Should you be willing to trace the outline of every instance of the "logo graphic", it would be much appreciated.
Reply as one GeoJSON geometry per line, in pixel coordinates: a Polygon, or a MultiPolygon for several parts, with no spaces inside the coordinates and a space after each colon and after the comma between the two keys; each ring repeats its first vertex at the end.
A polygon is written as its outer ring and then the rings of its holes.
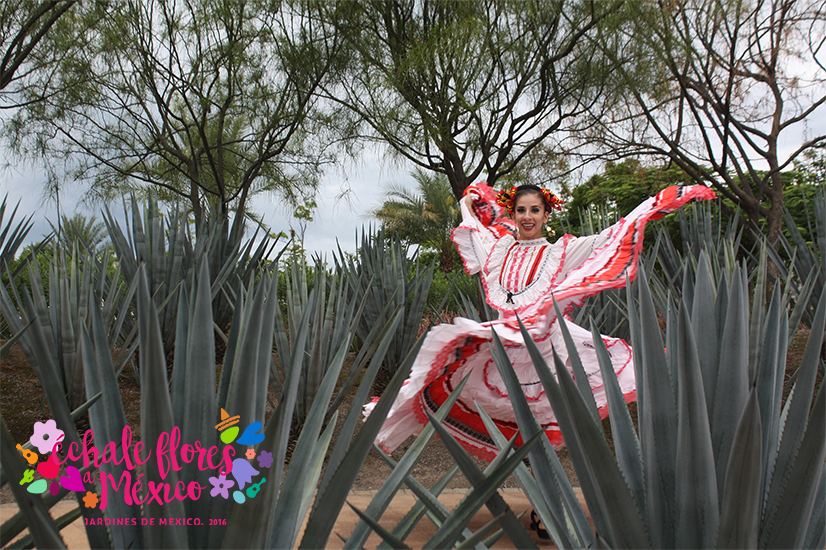
{"type": "Polygon", "coordinates": [[[131,427],[124,426],[121,442],[107,442],[101,449],[93,445],[94,437],[92,430],[87,430],[83,437],[82,448],[75,442],[68,446],[65,459],[58,456],[65,434],[52,419],[34,424],[33,433],[26,445],[16,444],[17,448],[28,465],[19,483],[35,494],[42,494],[47,491],[56,496],[62,490],[85,493],[82,499],[86,507],[106,509],[109,491],[122,492],[124,500],[128,505],[154,501],[161,505],[173,498],[181,500],[188,498],[195,500],[201,497],[203,489],[210,489],[209,497],[228,499],[231,488],[234,501],[241,504],[257,495],[267,478],[253,479],[261,473],[251,462],[257,459],[258,468],[271,468],[273,455],[264,449],[258,452],[252,447],[264,442],[263,423],[251,422],[238,438],[240,415],[231,416],[221,408],[221,421],[216,425],[223,448],[214,446],[206,448],[199,442],[181,444],[180,429],[176,426],[168,432],[162,432],[154,448],[145,449],[144,442],[137,442],[133,448],[131,427]],[[171,470],[179,472],[182,468],[181,463],[197,463],[199,470],[215,470],[218,475],[208,478],[210,486],[202,486],[196,480],[185,484],[185,494],[163,482],[171,470]],[[95,487],[96,475],[92,469],[111,462],[125,467],[120,480],[100,470],[101,495],[87,489],[95,487]],[[161,482],[142,480],[153,452],[161,482]],[[61,477],[61,468],[68,460],[77,463],[82,460],[84,474],[75,466],[66,464],[61,477]],[[247,447],[243,457],[235,458],[236,450],[233,445],[247,447]],[[145,466],[133,481],[132,476],[137,465],[145,466]]]}

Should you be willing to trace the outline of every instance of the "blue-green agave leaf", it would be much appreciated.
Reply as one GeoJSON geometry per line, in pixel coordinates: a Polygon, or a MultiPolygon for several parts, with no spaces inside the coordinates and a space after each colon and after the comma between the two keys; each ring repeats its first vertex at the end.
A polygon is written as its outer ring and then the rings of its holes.
{"type": "Polygon", "coordinates": [[[818,485],[815,481],[823,475],[826,458],[826,390],[821,383],[811,414],[806,431],[803,437],[794,461],[785,477],[786,485],[778,503],[773,523],[768,525],[763,537],[767,548],[800,548],[808,535],[808,529],[814,507],[818,489],[818,485]]]}
{"type": "Polygon", "coordinates": [[[768,493],[761,527],[761,545],[765,545],[766,538],[772,531],[780,501],[788,491],[789,478],[807,429],[811,400],[820,353],[826,327],[826,286],[820,297],[808,340],[800,366],[798,380],[786,404],[785,421],[781,428],[782,434],[770,486],[766,487],[768,493]]]}
{"type": "Polygon", "coordinates": [[[679,415],[678,420],[676,485],[677,507],[676,543],[679,547],[692,548],[709,548],[715,544],[719,522],[719,500],[710,429],[697,348],[688,314],[688,306],[683,302],[678,323],[678,404],[679,415]]]}
{"type": "MultiPolygon", "coordinates": [[[[428,423],[421,431],[373,498],[365,512],[369,517],[379,519],[389,505],[391,500],[410,473],[435,433],[434,427],[428,423]]],[[[345,549],[354,548],[360,548],[365,544],[370,532],[366,523],[360,522],[354,529],[344,547],[345,549]]],[[[443,420],[458,398],[467,381],[466,376],[455,389],[437,412],[435,416],[439,421],[443,420]]]]}
{"type": "Polygon", "coordinates": [[[704,250],[700,256],[697,270],[691,316],[696,340],[704,344],[697,349],[701,370],[709,418],[711,417],[715,401],[715,395],[717,380],[718,350],[718,335],[719,335],[714,307],[715,303],[715,292],[707,256],[704,250]]]}
{"type": "MultiPolygon", "coordinates": [[[[352,403],[357,404],[365,403],[374,379],[380,368],[392,340],[403,317],[403,310],[396,305],[392,315],[388,316],[389,321],[384,325],[376,324],[362,343],[362,347],[354,362],[354,367],[351,372],[364,372],[363,377],[354,396],[352,403]],[[366,371],[362,367],[369,358],[370,364],[366,371]]],[[[353,406],[347,413],[320,484],[319,492],[323,493],[350,445],[361,411],[358,406],[353,406]]]]}
{"type": "Polygon", "coordinates": [[[823,548],[826,543],[826,468],[823,467],[817,487],[817,491],[807,532],[802,548],[807,548],[816,549],[823,548]]]}
{"type": "MultiPolygon", "coordinates": [[[[716,394],[722,397],[714,402],[711,414],[711,429],[718,481],[718,495],[721,500],[728,466],[731,447],[749,392],[748,364],[749,358],[747,289],[743,288],[742,281],[738,275],[732,278],[732,286],[721,341],[725,343],[720,350],[719,365],[716,365],[716,394]]],[[[705,340],[697,340],[702,342],[701,349],[705,346],[705,340]]]]}
{"type": "Polygon", "coordinates": [[[512,454],[505,459],[486,479],[482,485],[470,491],[444,522],[431,539],[426,542],[423,548],[444,548],[453,546],[460,536],[464,528],[475,513],[493,495],[504,480],[508,477],[527,454],[530,449],[541,438],[546,436],[540,431],[529,439],[512,454]]]}
{"type": "MultiPolygon", "coordinates": [[[[584,397],[590,414],[595,422],[600,423],[601,421],[596,403],[589,383],[589,379],[585,372],[581,359],[578,353],[570,353],[569,358],[577,386],[584,397]]],[[[554,307],[561,332],[567,349],[572,350],[576,349],[573,339],[567,326],[567,322],[557,302],[553,298],[554,307]]]]}
{"type": "Polygon", "coordinates": [[[367,455],[403,383],[408,376],[413,363],[425,338],[420,338],[412,348],[390,382],[367,420],[358,433],[323,493],[318,496],[316,502],[322,504],[314,507],[310,515],[305,533],[299,548],[319,548],[325,546],[333,527],[335,520],[357,475],[359,469],[367,455]]]}
{"type": "MultiPolygon", "coordinates": [[[[402,519],[397,523],[392,532],[394,536],[402,540],[406,539],[416,526],[421,518],[427,513],[428,508],[420,498],[402,519]]],[[[451,469],[436,482],[429,492],[422,486],[418,488],[434,497],[434,499],[438,497],[459,470],[458,466],[454,465],[451,469]]],[[[449,513],[445,508],[444,513],[440,518],[438,526],[449,513]]],[[[377,547],[380,549],[390,548],[384,542],[377,547]]],[[[410,482],[411,489],[415,494],[416,490],[411,487],[416,485],[410,482]]],[[[476,550],[483,550],[481,547],[476,550]]]]}
{"type": "MultiPolygon", "coordinates": [[[[41,497],[27,491],[18,481],[22,479],[26,468],[9,432],[4,419],[0,418],[1,431],[0,436],[0,458],[10,480],[10,487],[20,510],[24,515],[35,544],[39,548],[66,548],[54,523],[41,497]]],[[[2,543],[7,544],[8,540],[2,543]]]]}
{"type": "Polygon", "coordinates": [[[762,434],[761,421],[756,389],[753,388],[749,395],[734,435],[728,460],[726,477],[720,503],[720,525],[716,545],[718,549],[740,548],[748,549],[757,547],[760,518],[763,463],[762,434]]]}
{"type": "MultiPolygon", "coordinates": [[[[468,453],[444,427],[439,420],[434,417],[430,411],[425,410],[431,424],[465,476],[475,488],[482,488],[487,480],[484,474],[479,470],[474,461],[468,453]]],[[[485,503],[493,516],[503,515],[501,524],[513,543],[520,548],[535,548],[536,546],[533,540],[526,531],[502,497],[496,491],[485,503]]],[[[507,456],[510,447],[505,447],[497,458],[497,462],[507,456]]]]}
{"type": "MultiPolygon", "coordinates": [[[[647,548],[651,546],[642,517],[634,501],[630,490],[604,438],[601,424],[596,424],[587,416],[585,403],[569,372],[555,353],[555,364],[560,392],[554,391],[554,400],[561,395],[570,418],[573,433],[565,434],[567,441],[578,440],[582,450],[584,460],[579,464],[575,464],[579,478],[588,477],[594,483],[596,500],[588,502],[589,510],[600,509],[606,522],[607,530],[604,534],[614,547],[627,548],[647,548]]],[[[556,381],[549,377],[548,382],[551,388],[556,381]]]]}
{"type": "MultiPolygon", "coordinates": [[[[411,475],[404,480],[408,487],[424,508],[429,518],[438,529],[450,514],[450,512],[437,498],[441,490],[437,491],[435,487],[429,491],[421,482],[411,475]]],[[[374,450],[379,454],[393,470],[398,464],[384,450],[377,446],[374,446],[374,450]]],[[[445,477],[452,478],[459,469],[458,465],[454,465],[445,477]]],[[[467,528],[462,534],[469,537],[472,533],[467,528]]]]}
{"type": "MultiPolygon", "coordinates": [[[[539,488],[538,480],[533,477],[525,464],[520,464],[514,471],[513,475],[527,497],[533,508],[545,526],[552,540],[559,540],[563,537],[559,533],[560,527],[545,501],[539,488]]],[[[480,415],[491,437],[500,451],[510,444],[480,404],[476,403],[480,415]]]]}
{"type": "MultiPolygon", "coordinates": [[[[168,435],[174,426],[168,387],[167,370],[164,350],[157,313],[154,302],[149,292],[145,266],[141,264],[138,275],[140,278],[137,297],[140,346],[141,412],[141,437],[143,441],[157,442],[165,431],[168,435]]],[[[153,548],[180,548],[188,546],[186,526],[172,525],[156,526],[143,526],[143,538],[145,546],[153,548]]],[[[144,517],[154,517],[156,520],[185,517],[185,511],[182,502],[176,499],[160,506],[153,498],[144,503],[144,517]]],[[[171,469],[163,480],[157,468],[150,467],[145,477],[146,482],[163,483],[175,486],[179,479],[177,473],[171,469]]]]}
{"type": "MultiPolygon", "coordinates": [[[[555,542],[560,546],[566,547],[577,546],[588,546],[593,540],[592,530],[558,458],[546,436],[541,439],[536,449],[529,455],[535,478],[545,481],[540,484],[544,500],[552,514],[552,521],[545,524],[566,526],[558,532],[561,539],[555,542]]],[[[524,434],[544,432],[530,409],[521,387],[500,340],[494,331],[493,336],[493,357],[508,390],[520,430],[524,434]]],[[[547,394],[549,390],[546,384],[548,377],[552,377],[543,357],[523,325],[520,329],[533,363],[547,394]]],[[[572,455],[579,452],[578,442],[566,442],[572,455]]],[[[557,422],[566,422],[568,418],[565,414],[554,409],[557,422]]],[[[600,512],[596,511],[595,524],[603,526],[600,512]]],[[[585,479],[582,493],[589,490],[589,480],[585,479]]],[[[547,395],[553,407],[555,402],[547,395]]]]}
{"type": "MultiPolygon", "coordinates": [[[[675,546],[675,505],[677,448],[677,410],[672,381],[662,341],[660,328],[644,273],[641,268],[638,276],[640,336],[641,347],[634,350],[635,362],[639,361],[642,366],[642,378],[637,380],[638,392],[641,387],[646,400],[638,408],[640,440],[645,478],[647,515],[653,547],[668,548],[675,546]]],[[[670,354],[677,350],[673,344],[669,344],[670,354]]]]}
{"type": "MultiPolygon", "coordinates": [[[[462,542],[456,545],[457,550],[460,550],[474,548],[479,544],[484,542],[487,536],[497,528],[505,515],[504,511],[502,514],[494,517],[469,537],[465,538],[462,542]]],[[[517,520],[523,516],[524,512],[517,517],[517,520]]],[[[505,530],[499,529],[502,534],[505,534],[505,530]]]]}
{"type": "MultiPolygon", "coordinates": [[[[197,275],[194,279],[192,303],[184,306],[189,317],[187,339],[183,342],[176,340],[176,348],[185,347],[186,359],[184,364],[183,397],[184,406],[181,422],[182,441],[192,444],[197,441],[206,449],[219,445],[218,434],[215,426],[220,418],[215,395],[216,363],[210,278],[206,257],[202,256],[199,262],[197,275]]],[[[212,518],[212,497],[184,501],[188,517],[212,518]]],[[[203,487],[211,487],[209,479],[215,472],[199,469],[194,461],[183,465],[182,476],[187,482],[196,481],[203,487]]],[[[188,528],[191,546],[202,547],[208,545],[208,530],[194,525],[188,528]]]]}
{"type": "Polygon", "coordinates": [[[609,418],[611,426],[617,463],[627,483],[640,514],[647,529],[647,519],[645,505],[645,493],[641,454],[638,438],[622,391],[618,383],[610,355],[598,330],[595,323],[591,319],[591,330],[609,406],[609,418]]]}
{"type": "MultiPolygon", "coordinates": [[[[309,484],[315,489],[317,479],[309,475],[313,460],[319,453],[317,442],[326,411],[346,356],[348,346],[342,346],[324,377],[301,432],[281,489],[276,506],[270,515],[267,537],[267,545],[277,548],[291,548],[294,544],[303,516],[295,502],[301,502],[309,484]]],[[[322,457],[326,454],[326,446],[320,453],[322,457]]]]}
{"type": "Polygon", "coordinates": [[[382,537],[384,541],[390,544],[390,547],[395,549],[410,550],[410,548],[401,540],[396,537],[389,531],[384,528],[375,520],[348,502],[348,506],[360,517],[362,521],[369,525],[371,529],[372,529],[382,537]]]}
{"type": "MultiPolygon", "coordinates": [[[[121,442],[121,453],[128,453],[123,444],[128,437],[127,447],[133,435],[127,425],[119,388],[111,358],[111,352],[107,344],[99,309],[93,306],[90,312],[94,337],[94,344],[85,326],[81,330],[81,348],[82,362],[85,373],[86,391],[88,395],[102,394],[102,398],[98,405],[89,410],[90,425],[98,442],[121,442]]],[[[128,505],[120,496],[116,494],[112,485],[108,483],[107,514],[112,517],[128,518],[126,524],[110,526],[114,546],[126,548],[142,546],[142,536],[139,524],[141,514],[140,505],[128,505]]],[[[109,474],[116,485],[120,485],[124,473],[133,480],[134,472],[129,472],[124,464],[113,462],[101,464],[101,483],[103,483],[103,473],[109,474]]]]}
{"type": "Polygon", "coordinates": [[[170,390],[173,409],[173,417],[177,425],[183,425],[184,410],[184,397],[186,390],[186,372],[187,350],[189,339],[189,300],[186,286],[182,285],[179,291],[179,297],[175,339],[176,343],[173,359],[173,370],[170,390]]]}

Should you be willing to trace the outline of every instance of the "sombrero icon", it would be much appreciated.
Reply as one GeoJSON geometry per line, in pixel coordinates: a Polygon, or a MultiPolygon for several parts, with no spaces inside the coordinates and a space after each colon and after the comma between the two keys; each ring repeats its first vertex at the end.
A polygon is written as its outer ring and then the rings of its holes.
{"type": "Polygon", "coordinates": [[[215,426],[220,432],[234,425],[239,423],[240,419],[240,415],[238,415],[231,417],[222,407],[221,412],[221,422],[215,426]]]}

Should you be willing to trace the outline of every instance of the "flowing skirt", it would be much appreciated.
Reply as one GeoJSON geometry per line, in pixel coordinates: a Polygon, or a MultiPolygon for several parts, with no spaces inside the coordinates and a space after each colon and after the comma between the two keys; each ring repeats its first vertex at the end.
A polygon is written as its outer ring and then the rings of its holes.
{"type": "MultiPolygon", "coordinates": [[[[465,376],[470,375],[461,394],[444,421],[445,428],[470,452],[481,459],[492,460],[498,451],[483,422],[477,407],[483,408],[506,438],[510,439],[518,430],[511,400],[491,354],[493,330],[503,343],[532,411],[555,447],[563,446],[564,442],[552,409],[532,362],[515,318],[511,317],[483,323],[457,317],[452,324],[446,323],[433,327],[427,335],[407,380],[401,390],[376,440],[386,452],[391,452],[412,435],[417,435],[428,421],[425,409],[435,413],[465,376]]],[[[582,362],[602,418],[608,415],[607,399],[591,333],[570,321],[565,320],[582,362]]],[[[632,352],[627,343],[620,339],[603,336],[622,391],[629,403],[636,397],[632,352]]],[[[569,357],[557,317],[547,329],[540,323],[526,323],[527,328],[554,375],[553,348],[571,371],[569,357]]]]}

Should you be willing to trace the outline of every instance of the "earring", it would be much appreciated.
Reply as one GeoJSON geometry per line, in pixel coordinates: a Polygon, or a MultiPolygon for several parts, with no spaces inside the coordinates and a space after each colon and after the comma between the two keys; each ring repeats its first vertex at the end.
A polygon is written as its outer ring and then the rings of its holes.
{"type": "Polygon", "coordinates": [[[555,232],[550,225],[546,225],[545,227],[548,237],[551,238],[555,237],[556,233],[555,232]]]}

